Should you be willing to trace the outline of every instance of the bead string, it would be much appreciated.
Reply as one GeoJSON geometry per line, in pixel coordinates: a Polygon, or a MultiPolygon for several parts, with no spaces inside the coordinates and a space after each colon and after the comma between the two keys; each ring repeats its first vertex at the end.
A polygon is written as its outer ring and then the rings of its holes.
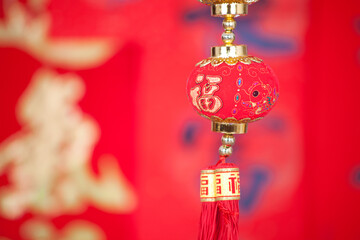
{"type": "Polygon", "coordinates": [[[232,153],[232,145],[234,145],[235,141],[235,136],[234,138],[233,134],[224,134],[221,139],[222,143],[222,144],[219,149],[220,160],[219,161],[217,164],[221,163],[225,163],[226,158],[230,156],[232,153]]]}
{"type": "Polygon", "coordinates": [[[231,46],[235,39],[235,35],[233,32],[233,31],[236,26],[236,22],[233,17],[234,16],[228,16],[223,20],[222,25],[225,31],[222,34],[222,40],[226,46],[231,46]]]}

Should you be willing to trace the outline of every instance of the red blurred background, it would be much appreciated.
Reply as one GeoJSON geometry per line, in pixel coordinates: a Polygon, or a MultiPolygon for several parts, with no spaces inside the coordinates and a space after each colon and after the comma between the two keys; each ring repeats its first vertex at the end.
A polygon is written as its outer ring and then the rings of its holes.
{"type": "MultiPolygon", "coordinates": [[[[208,7],[194,0],[175,1],[171,0],[1,0],[0,8],[0,240],[99,240],[132,239],[137,240],[196,239],[200,212],[199,189],[199,170],[215,163],[221,135],[210,132],[210,123],[196,114],[188,102],[185,91],[186,80],[195,63],[209,56],[209,48],[220,43],[221,19],[212,18],[208,7]]],[[[313,1],[262,0],[250,7],[248,16],[239,18],[236,30],[237,42],[247,44],[250,54],[260,57],[274,69],[280,79],[281,91],[278,104],[266,118],[250,125],[248,134],[237,137],[235,152],[230,161],[239,165],[241,174],[240,231],[242,240],[294,239],[360,240],[360,119],[358,97],[360,74],[360,2],[353,0],[343,2],[319,0],[313,1]]]]}

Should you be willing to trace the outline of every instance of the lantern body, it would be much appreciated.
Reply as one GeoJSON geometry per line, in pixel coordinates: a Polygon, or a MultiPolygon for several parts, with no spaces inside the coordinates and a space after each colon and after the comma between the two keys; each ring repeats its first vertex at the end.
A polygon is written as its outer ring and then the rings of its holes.
{"type": "Polygon", "coordinates": [[[264,63],[259,58],[253,57],[248,57],[240,59],[216,59],[212,58],[206,59],[198,63],[188,79],[187,86],[187,92],[189,100],[195,109],[200,115],[213,121],[224,122],[231,122],[244,123],[260,119],[266,115],[276,103],[279,95],[279,83],[271,68],[264,63]]]}

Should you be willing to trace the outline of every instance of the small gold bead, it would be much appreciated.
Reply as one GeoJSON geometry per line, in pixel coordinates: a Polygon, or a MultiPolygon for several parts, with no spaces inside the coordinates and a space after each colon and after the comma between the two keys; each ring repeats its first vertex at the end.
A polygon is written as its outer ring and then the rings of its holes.
{"type": "Polygon", "coordinates": [[[235,141],[235,137],[233,135],[229,134],[224,134],[226,135],[223,135],[221,140],[223,145],[227,145],[231,146],[234,145],[235,141]]]}
{"type": "Polygon", "coordinates": [[[235,20],[231,18],[229,19],[225,18],[222,23],[222,25],[225,30],[230,30],[231,32],[234,28],[235,30],[236,25],[236,21],[235,20]]]}
{"type": "Polygon", "coordinates": [[[224,32],[222,35],[222,41],[226,44],[230,44],[234,42],[235,38],[235,37],[234,33],[230,32],[232,33],[228,33],[224,32]]]}
{"type": "Polygon", "coordinates": [[[230,156],[232,153],[232,147],[230,146],[222,145],[221,147],[220,145],[219,151],[219,155],[222,156],[230,156]]]}

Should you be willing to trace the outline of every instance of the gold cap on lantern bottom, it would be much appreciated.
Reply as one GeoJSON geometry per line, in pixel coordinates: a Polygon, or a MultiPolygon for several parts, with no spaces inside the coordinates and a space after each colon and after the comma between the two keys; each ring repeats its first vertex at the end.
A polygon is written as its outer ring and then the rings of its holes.
{"type": "Polygon", "coordinates": [[[217,132],[219,132],[229,134],[243,134],[247,132],[247,123],[232,123],[220,122],[212,121],[212,128],[211,126],[212,131],[217,132]]]}

